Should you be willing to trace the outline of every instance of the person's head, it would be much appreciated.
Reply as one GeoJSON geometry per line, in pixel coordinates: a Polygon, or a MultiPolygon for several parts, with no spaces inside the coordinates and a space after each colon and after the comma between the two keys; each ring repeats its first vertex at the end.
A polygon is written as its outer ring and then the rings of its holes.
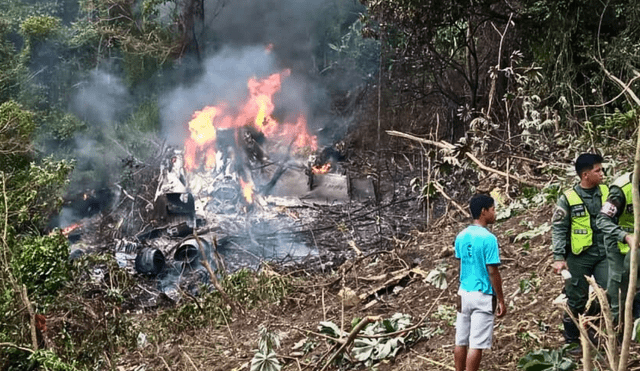
{"type": "Polygon", "coordinates": [[[575,163],[575,169],[577,174],[580,179],[581,186],[588,188],[594,187],[598,185],[602,182],[604,175],[602,166],[603,158],[599,154],[584,153],[579,155],[575,163]]]}
{"type": "Polygon", "coordinates": [[[471,212],[472,216],[474,220],[482,220],[487,224],[491,224],[495,222],[496,215],[495,214],[494,199],[488,195],[482,194],[478,194],[473,196],[469,202],[469,208],[471,212]]]}

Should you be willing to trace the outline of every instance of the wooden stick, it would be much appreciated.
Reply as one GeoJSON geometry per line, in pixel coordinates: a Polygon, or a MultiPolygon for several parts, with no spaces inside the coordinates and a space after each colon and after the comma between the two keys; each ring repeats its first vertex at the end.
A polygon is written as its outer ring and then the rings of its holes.
{"type": "MultiPolygon", "coordinates": [[[[582,358],[583,367],[584,371],[593,371],[593,365],[592,352],[589,339],[585,336],[581,336],[582,358]]],[[[583,328],[589,322],[586,317],[580,314],[579,317],[579,326],[583,328]]]]}
{"type": "MultiPolygon", "coordinates": [[[[485,165],[477,159],[474,155],[469,152],[465,152],[464,154],[475,163],[482,169],[502,176],[507,178],[511,178],[515,180],[520,183],[534,187],[540,189],[544,187],[540,184],[534,183],[506,173],[489,167],[485,165]]],[[[452,150],[456,147],[454,145],[443,141],[437,142],[421,138],[408,134],[396,131],[386,131],[388,135],[396,136],[431,145],[444,149],[448,150],[452,150]]]]}
{"type": "Polygon", "coordinates": [[[214,286],[220,293],[226,303],[232,308],[233,312],[245,314],[241,307],[234,302],[227,294],[219,282],[215,273],[211,267],[206,256],[204,249],[203,244],[198,235],[194,232],[194,236],[198,245],[202,258],[201,262],[204,266],[209,274],[211,282],[214,286]]]}
{"type": "Polygon", "coordinates": [[[446,194],[442,186],[438,182],[434,180],[433,184],[436,189],[439,192],[449,201],[460,211],[461,211],[463,215],[470,218],[471,216],[463,207],[456,202],[449,196],[446,194]]]}
{"type": "Polygon", "coordinates": [[[359,322],[349,335],[346,341],[342,345],[328,360],[324,366],[320,371],[324,371],[343,350],[354,340],[360,331],[370,323],[380,320],[380,316],[367,316],[359,322]]]}
{"type": "Polygon", "coordinates": [[[6,342],[2,342],[4,343],[0,343],[0,348],[6,347],[10,347],[23,351],[31,353],[34,353],[34,350],[29,348],[21,347],[15,344],[6,342]]]}
{"type": "Polygon", "coordinates": [[[520,183],[534,187],[539,189],[543,188],[543,185],[531,182],[520,178],[489,167],[481,163],[474,155],[469,152],[465,152],[465,155],[468,157],[482,169],[508,178],[510,177],[520,183]]]}
{"type": "Polygon", "coordinates": [[[172,371],[171,369],[165,360],[162,356],[158,356],[161,360],[167,369],[167,370],[172,371]]]}
{"type": "Polygon", "coordinates": [[[617,341],[617,334],[614,329],[610,307],[606,296],[606,292],[598,285],[592,276],[586,276],[586,280],[593,289],[596,296],[600,304],[602,315],[604,319],[606,331],[606,353],[611,369],[616,371],[618,363],[617,354],[618,356],[617,341]]]}
{"type": "Polygon", "coordinates": [[[189,355],[183,349],[183,354],[187,359],[192,366],[196,371],[200,371],[199,370],[194,363],[189,355]]]}
{"type": "Polygon", "coordinates": [[[321,296],[322,307],[323,317],[323,321],[326,321],[326,311],[325,302],[324,291],[324,287],[322,287],[321,296]]]}
{"type": "Polygon", "coordinates": [[[438,142],[421,138],[408,134],[392,130],[385,131],[388,135],[401,137],[422,143],[432,145],[444,149],[452,150],[456,147],[448,142],[442,141],[438,142]]]}

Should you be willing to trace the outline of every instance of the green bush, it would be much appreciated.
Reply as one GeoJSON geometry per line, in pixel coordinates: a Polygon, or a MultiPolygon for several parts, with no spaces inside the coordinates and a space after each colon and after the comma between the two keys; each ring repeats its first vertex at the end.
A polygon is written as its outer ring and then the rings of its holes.
{"type": "Polygon", "coordinates": [[[27,166],[30,160],[30,145],[33,134],[36,127],[33,118],[33,114],[29,111],[24,110],[21,105],[14,101],[8,101],[0,104],[0,154],[0,172],[10,172],[27,166]]]}
{"type": "MultiPolygon", "coordinates": [[[[57,161],[50,157],[43,159],[42,164],[30,163],[27,169],[16,171],[12,174],[8,174],[7,187],[9,219],[12,226],[17,233],[23,233],[30,230],[40,231],[44,229],[51,216],[58,212],[62,204],[61,196],[63,188],[68,183],[68,178],[73,168],[73,164],[67,160],[57,161]]],[[[0,209],[0,217],[4,217],[4,209],[0,209]]]]}
{"type": "Polygon", "coordinates": [[[60,23],[60,19],[50,16],[31,16],[24,21],[20,26],[21,32],[26,36],[33,39],[43,39],[55,33],[60,23]]]}
{"type": "Polygon", "coordinates": [[[529,352],[519,360],[517,367],[525,371],[553,370],[562,371],[571,371],[577,369],[577,364],[572,359],[565,357],[565,353],[570,345],[566,345],[559,349],[540,349],[529,352]]]}
{"type": "Polygon", "coordinates": [[[57,291],[69,278],[68,250],[68,242],[65,236],[60,233],[56,233],[46,236],[28,236],[20,239],[11,263],[13,272],[22,284],[25,284],[33,302],[50,302],[57,291]]]}

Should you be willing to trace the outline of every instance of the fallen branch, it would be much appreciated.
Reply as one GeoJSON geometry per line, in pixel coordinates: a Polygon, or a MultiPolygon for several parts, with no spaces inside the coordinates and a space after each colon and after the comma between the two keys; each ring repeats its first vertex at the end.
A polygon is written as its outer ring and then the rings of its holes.
{"type": "Polygon", "coordinates": [[[12,343],[2,342],[4,343],[0,343],[0,348],[9,347],[13,348],[27,352],[32,353],[34,353],[34,350],[29,348],[22,347],[12,343]]]}
{"type": "Polygon", "coordinates": [[[391,130],[385,131],[388,135],[401,137],[422,143],[432,145],[440,148],[445,149],[451,150],[455,148],[455,146],[447,142],[443,141],[438,142],[425,139],[421,138],[408,134],[391,130]]]}
{"type": "MultiPolygon", "coordinates": [[[[236,304],[227,294],[219,282],[215,273],[211,267],[206,256],[204,249],[203,244],[198,235],[194,232],[194,236],[198,245],[202,258],[201,262],[206,269],[209,274],[211,282],[221,295],[226,303],[230,306],[234,313],[238,313],[245,314],[241,307],[236,304]]],[[[218,248],[215,245],[214,248],[218,248]]]]}
{"type": "Polygon", "coordinates": [[[543,188],[543,185],[537,184],[506,173],[489,167],[483,164],[474,156],[470,152],[466,152],[465,155],[468,157],[482,169],[505,177],[508,179],[511,178],[522,184],[528,185],[532,187],[540,189],[543,188]]]}
{"type": "Polygon", "coordinates": [[[460,212],[468,218],[472,217],[471,216],[468,211],[467,211],[460,205],[456,202],[449,196],[446,194],[443,188],[438,182],[434,180],[432,184],[433,184],[436,189],[437,190],[442,194],[444,198],[451,202],[460,212]]]}
{"type": "Polygon", "coordinates": [[[421,327],[424,321],[430,314],[434,307],[439,301],[442,296],[446,291],[445,288],[434,301],[429,309],[425,314],[418,322],[418,323],[410,327],[392,333],[373,335],[361,335],[361,337],[366,338],[380,338],[391,337],[412,331],[421,327]]]}
{"type": "Polygon", "coordinates": [[[344,351],[347,346],[353,341],[361,330],[369,324],[380,320],[380,316],[367,316],[359,322],[356,326],[351,332],[344,343],[338,349],[328,360],[324,366],[320,371],[324,371],[334,360],[340,353],[344,351]]]}
{"type": "Polygon", "coordinates": [[[409,276],[411,272],[410,270],[402,270],[397,274],[380,285],[370,290],[366,293],[360,294],[359,298],[363,301],[376,293],[389,287],[397,284],[403,279],[409,276]]]}
{"type": "MultiPolygon", "coordinates": [[[[540,189],[544,187],[539,184],[531,182],[498,170],[489,167],[485,165],[477,159],[474,155],[469,152],[465,152],[464,154],[475,163],[482,169],[502,176],[508,179],[513,179],[522,184],[528,185],[540,189]]],[[[447,142],[441,141],[437,142],[421,138],[408,134],[396,131],[387,131],[388,135],[401,137],[422,143],[432,145],[444,149],[448,150],[452,150],[456,147],[454,145],[447,142]]]]}

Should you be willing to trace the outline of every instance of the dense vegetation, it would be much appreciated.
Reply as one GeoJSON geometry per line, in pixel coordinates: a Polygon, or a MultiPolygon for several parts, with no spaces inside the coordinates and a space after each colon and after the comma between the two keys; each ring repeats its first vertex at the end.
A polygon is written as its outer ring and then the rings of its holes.
{"type": "MultiPolygon", "coordinates": [[[[252,2],[248,0],[76,0],[9,0],[0,2],[0,249],[0,344],[0,366],[7,369],[88,369],[101,367],[102,353],[86,347],[92,342],[112,351],[135,344],[135,336],[115,310],[128,284],[125,277],[114,278],[121,286],[111,288],[111,301],[103,303],[113,321],[92,334],[70,331],[55,340],[65,352],[39,351],[26,312],[44,313],[69,291],[69,285],[82,274],[83,264],[69,266],[67,239],[48,224],[61,208],[63,195],[91,180],[95,186],[117,182],[126,189],[126,174],[109,149],[116,143],[135,159],[151,155],[163,137],[158,98],[170,85],[196,82],[206,59],[228,46],[247,41],[221,26],[252,2]],[[120,81],[127,102],[112,101],[114,109],[103,115],[73,106],[72,100],[89,81],[99,79],[102,72],[120,81]],[[91,144],[91,156],[79,150],[81,142],[91,144]]],[[[638,122],[637,106],[611,78],[616,77],[634,91],[640,62],[640,3],[632,0],[516,0],[360,0],[361,4],[335,0],[308,7],[315,15],[307,22],[301,49],[279,54],[280,63],[305,71],[310,79],[326,85],[333,115],[344,117],[354,115],[356,104],[370,114],[354,122],[370,131],[396,129],[458,144],[448,163],[465,151],[487,155],[497,168],[505,168],[502,153],[520,153],[550,160],[571,158],[578,148],[599,150],[635,132],[638,122]]],[[[612,162],[617,151],[630,152],[634,142],[624,142],[604,152],[612,162]]],[[[249,288],[235,296],[261,300],[276,300],[277,295],[249,294],[249,288]]],[[[268,44],[269,32],[253,42],[268,44]]],[[[80,307],[69,307],[68,312],[81,317],[80,307]]],[[[276,289],[286,292],[286,282],[275,282],[276,289]]],[[[351,145],[377,140],[373,134],[351,145]]],[[[213,296],[206,305],[217,306],[221,299],[213,296]]],[[[253,282],[243,272],[238,282],[253,282]]],[[[262,11],[267,11],[272,2],[264,2],[262,11]]],[[[101,262],[112,269],[113,262],[101,262]]]]}

